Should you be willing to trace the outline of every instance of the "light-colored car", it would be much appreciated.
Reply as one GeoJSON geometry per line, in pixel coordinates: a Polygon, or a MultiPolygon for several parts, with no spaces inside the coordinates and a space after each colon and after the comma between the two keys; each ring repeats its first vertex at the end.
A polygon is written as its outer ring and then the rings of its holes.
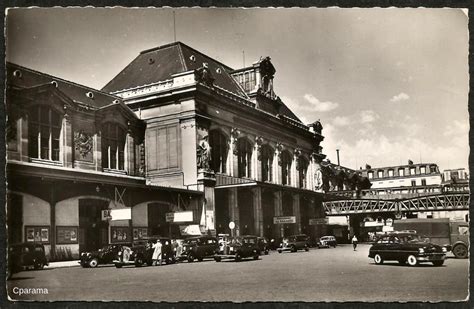
{"type": "Polygon", "coordinates": [[[318,242],[318,248],[325,248],[334,247],[334,249],[337,245],[337,242],[335,237],[333,236],[322,236],[318,242]]]}

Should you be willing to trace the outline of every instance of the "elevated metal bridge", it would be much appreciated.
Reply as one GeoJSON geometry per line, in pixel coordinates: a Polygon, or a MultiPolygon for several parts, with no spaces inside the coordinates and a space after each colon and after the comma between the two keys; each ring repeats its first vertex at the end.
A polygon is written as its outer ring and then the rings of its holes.
{"type": "Polygon", "coordinates": [[[384,200],[382,199],[348,199],[329,201],[323,202],[323,206],[327,215],[344,215],[368,213],[385,213],[390,212],[398,214],[405,212],[447,211],[462,210],[469,210],[469,192],[461,193],[446,193],[421,196],[413,198],[384,200]]]}

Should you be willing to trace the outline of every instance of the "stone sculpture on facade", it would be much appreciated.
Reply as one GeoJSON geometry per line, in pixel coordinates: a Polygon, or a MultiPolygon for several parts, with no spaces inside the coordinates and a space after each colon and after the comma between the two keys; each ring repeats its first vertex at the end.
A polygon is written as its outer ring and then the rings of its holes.
{"type": "Polygon", "coordinates": [[[93,148],[93,140],[91,135],[87,133],[82,130],[74,132],[74,142],[75,148],[79,153],[82,158],[85,158],[88,154],[92,152],[93,148]]]}
{"type": "Polygon", "coordinates": [[[207,63],[203,63],[202,67],[195,70],[195,80],[199,83],[205,84],[206,85],[210,87],[212,87],[215,79],[213,77],[207,63]]]}
{"type": "Polygon", "coordinates": [[[198,144],[197,153],[197,165],[198,169],[210,170],[211,150],[211,148],[208,141],[208,135],[204,135],[201,139],[198,144]]]}

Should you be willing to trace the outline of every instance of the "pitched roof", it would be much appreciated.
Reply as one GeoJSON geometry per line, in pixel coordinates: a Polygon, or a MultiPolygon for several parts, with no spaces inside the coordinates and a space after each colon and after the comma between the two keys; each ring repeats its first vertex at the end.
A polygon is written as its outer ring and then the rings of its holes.
{"type": "Polygon", "coordinates": [[[214,85],[238,95],[247,98],[246,94],[237,82],[233,78],[229,73],[233,70],[229,67],[190,47],[181,42],[176,42],[155,48],[143,51],[128,65],[106,85],[101,90],[112,94],[113,92],[132,88],[170,79],[172,75],[197,69],[203,66],[206,62],[214,80],[214,85]]]}
{"type": "Polygon", "coordinates": [[[122,99],[112,95],[95,89],[68,81],[15,64],[7,62],[6,67],[6,77],[7,83],[19,88],[29,88],[42,87],[53,82],[53,81],[57,83],[57,89],[73,101],[95,107],[99,108],[110,104],[115,100],[120,100],[122,99]]]}

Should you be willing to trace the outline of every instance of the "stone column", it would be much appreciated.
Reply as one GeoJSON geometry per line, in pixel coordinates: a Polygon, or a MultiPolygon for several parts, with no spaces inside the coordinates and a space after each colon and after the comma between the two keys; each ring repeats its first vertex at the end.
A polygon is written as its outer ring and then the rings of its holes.
{"type": "Polygon", "coordinates": [[[282,177],[281,168],[282,170],[281,161],[281,157],[282,147],[281,143],[277,143],[275,151],[274,160],[274,183],[278,184],[282,184],[282,177]]]}
{"type": "Polygon", "coordinates": [[[232,136],[228,141],[228,147],[226,163],[226,174],[230,176],[232,176],[234,175],[233,170],[233,149],[232,136]]]}
{"type": "Polygon", "coordinates": [[[235,223],[235,228],[233,232],[234,237],[235,236],[239,236],[240,234],[239,210],[238,203],[238,189],[234,187],[235,188],[229,188],[228,191],[228,200],[229,212],[230,220],[235,223]]]}
{"type": "Polygon", "coordinates": [[[125,157],[126,171],[127,171],[129,175],[136,175],[135,167],[135,163],[134,156],[135,158],[134,144],[134,140],[131,134],[131,132],[128,132],[126,136],[125,157]]]}
{"type": "Polygon", "coordinates": [[[98,131],[94,134],[93,141],[94,145],[93,150],[93,159],[95,162],[95,167],[96,171],[101,171],[102,169],[102,154],[101,139],[101,135],[100,131],[98,131]]]}
{"type": "Polygon", "coordinates": [[[71,121],[70,120],[70,116],[66,113],[63,118],[62,145],[62,156],[63,166],[68,167],[72,167],[72,152],[73,144],[72,140],[73,138],[71,121]]]}
{"type": "Polygon", "coordinates": [[[28,148],[28,123],[27,116],[24,116],[20,118],[19,117],[18,124],[20,128],[19,132],[20,136],[20,137],[18,141],[19,143],[19,149],[21,161],[28,161],[29,157],[28,148]]]}
{"type": "Polygon", "coordinates": [[[231,145],[230,149],[231,163],[230,175],[236,177],[238,176],[238,158],[237,154],[238,154],[237,144],[238,136],[240,135],[240,131],[236,128],[232,128],[231,131],[231,145]]]}
{"type": "MultiPolygon", "coordinates": [[[[282,191],[278,191],[274,192],[274,212],[275,216],[282,216],[283,211],[282,210],[282,191]]],[[[276,238],[281,237],[283,237],[284,233],[284,225],[282,224],[278,224],[274,230],[275,231],[277,232],[276,238]]]]}
{"type": "Polygon", "coordinates": [[[296,221],[294,229],[294,233],[296,234],[300,234],[301,232],[301,221],[300,202],[300,195],[298,194],[293,194],[293,214],[296,218],[296,221]]]}
{"type": "Polygon", "coordinates": [[[254,214],[255,230],[255,234],[263,237],[263,222],[262,201],[262,196],[261,187],[256,187],[252,189],[253,197],[254,214]]]}

